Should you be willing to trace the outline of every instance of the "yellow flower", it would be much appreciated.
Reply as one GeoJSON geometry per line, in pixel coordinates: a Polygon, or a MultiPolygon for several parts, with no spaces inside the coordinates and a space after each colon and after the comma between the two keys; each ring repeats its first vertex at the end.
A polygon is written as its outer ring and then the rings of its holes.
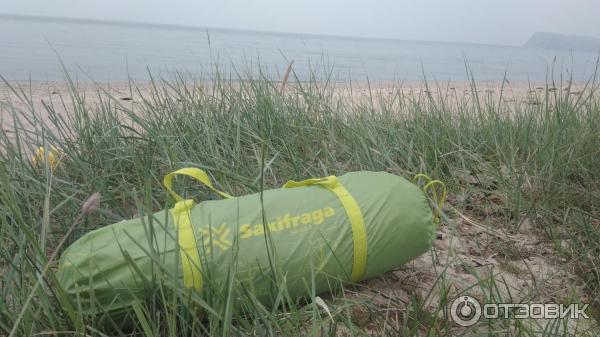
{"type": "MultiPolygon", "coordinates": [[[[59,157],[58,152],[55,147],[51,147],[48,152],[47,157],[49,167],[54,170],[58,165],[59,161],[59,157]]],[[[39,147],[36,151],[31,160],[33,165],[36,166],[44,163],[46,159],[46,155],[44,147],[39,147]]]]}

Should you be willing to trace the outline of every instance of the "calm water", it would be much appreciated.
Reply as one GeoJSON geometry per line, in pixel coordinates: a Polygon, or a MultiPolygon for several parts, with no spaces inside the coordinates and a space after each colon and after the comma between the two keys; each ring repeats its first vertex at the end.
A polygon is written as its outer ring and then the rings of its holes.
{"type": "Polygon", "coordinates": [[[209,78],[214,74],[215,64],[219,64],[220,72],[225,74],[244,73],[257,73],[259,63],[263,71],[276,78],[280,78],[290,59],[295,61],[294,69],[303,80],[313,71],[321,77],[329,70],[334,80],[385,80],[420,80],[424,74],[431,80],[462,80],[466,78],[465,63],[466,59],[478,80],[501,80],[506,70],[509,80],[544,80],[556,57],[556,70],[572,74],[576,80],[583,80],[593,72],[598,54],[529,49],[518,47],[363,39],[205,29],[196,29],[146,25],[110,24],[56,20],[12,18],[0,16],[0,74],[9,80],[44,79],[56,80],[62,78],[59,56],[73,77],[82,80],[88,79],[101,80],[148,79],[148,67],[153,74],[167,77],[177,72],[196,77],[209,78]]]}

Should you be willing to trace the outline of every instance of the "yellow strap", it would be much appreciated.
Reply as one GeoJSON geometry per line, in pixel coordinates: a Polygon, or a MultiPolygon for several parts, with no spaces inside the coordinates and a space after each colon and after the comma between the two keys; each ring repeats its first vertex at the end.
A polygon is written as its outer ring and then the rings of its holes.
{"type": "Polygon", "coordinates": [[[232,196],[226,193],[216,189],[213,185],[208,175],[203,170],[196,168],[182,168],[166,175],[164,178],[163,183],[169,193],[173,196],[175,200],[179,202],[185,200],[181,196],[174,192],[172,188],[172,181],[174,176],[179,175],[183,175],[191,177],[203,184],[212,190],[220,195],[225,198],[232,198],[232,196]]]}
{"type": "Polygon", "coordinates": [[[300,182],[290,181],[284,184],[282,188],[290,188],[313,185],[319,185],[325,187],[336,195],[342,204],[346,212],[351,224],[353,241],[353,262],[351,276],[351,281],[356,282],[360,281],[364,275],[366,269],[367,259],[367,234],[363,216],[359,206],[354,198],[335,176],[330,176],[323,178],[308,179],[300,182]]]}
{"type": "Polygon", "coordinates": [[[414,176],[413,183],[417,183],[420,178],[426,181],[422,189],[426,194],[430,189],[435,203],[438,208],[434,210],[434,218],[435,224],[439,226],[441,222],[441,217],[440,212],[445,202],[447,195],[447,190],[446,186],[442,181],[438,180],[434,180],[429,176],[425,174],[421,173],[414,176]],[[440,185],[442,191],[439,197],[435,185],[440,185]]]}
{"type": "Polygon", "coordinates": [[[193,200],[186,200],[177,202],[171,211],[174,219],[174,223],[178,231],[178,241],[180,252],[180,257],[182,266],[184,287],[192,288],[200,294],[202,293],[202,276],[200,271],[201,263],[192,224],[191,225],[190,210],[194,205],[193,200]]]}
{"type": "Polygon", "coordinates": [[[177,202],[171,211],[174,218],[174,223],[178,231],[178,243],[180,250],[180,257],[182,266],[184,286],[188,288],[192,288],[201,294],[202,290],[202,277],[200,269],[201,265],[196,239],[190,217],[190,210],[194,205],[194,200],[185,200],[172,190],[172,180],[177,175],[184,175],[193,178],[225,198],[232,198],[232,196],[215,188],[206,172],[197,168],[183,168],[166,175],[163,180],[164,186],[177,202]]]}

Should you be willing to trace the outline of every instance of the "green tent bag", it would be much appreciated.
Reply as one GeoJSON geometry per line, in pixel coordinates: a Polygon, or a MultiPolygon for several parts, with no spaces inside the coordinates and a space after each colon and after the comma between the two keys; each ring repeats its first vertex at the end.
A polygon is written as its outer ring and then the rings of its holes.
{"type": "Polygon", "coordinates": [[[205,172],[195,168],[185,168],[165,176],[165,186],[177,201],[173,209],[136,219],[124,221],[89,232],[66,249],[60,260],[58,278],[65,290],[83,311],[89,314],[104,312],[126,312],[134,302],[142,300],[152,291],[157,279],[173,279],[201,295],[212,289],[226,288],[231,271],[235,271],[236,287],[242,287],[267,305],[273,304],[272,291],[274,278],[285,283],[288,293],[295,298],[310,294],[313,287],[317,293],[328,291],[338,282],[355,282],[374,277],[399,266],[427,251],[431,245],[435,228],[427,198],[419,188],[403,178],[384,172],[355,172],[298,182],[290,181],[281,188],[235,198],[214,188],[205,172]],[[196,179],[226,199],[211,200],[196,204],[191,200],[184,200],[171,189],[172,180],[175,175],[185,175],[196,179]]]}

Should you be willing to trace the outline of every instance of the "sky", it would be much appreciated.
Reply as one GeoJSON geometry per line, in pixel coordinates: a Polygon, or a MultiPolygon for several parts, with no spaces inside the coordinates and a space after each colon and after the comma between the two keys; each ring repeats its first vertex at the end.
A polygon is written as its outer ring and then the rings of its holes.
{"type": "Polygon", "coordinates": [[[600,1],[594,0],[359,0],[160,0],[0,0],[0,14],[35,15],[172,24],[235,29],[402,39],[516,45],[522,45],[536,31],[583,35],[600,38],[600,1]]]}

